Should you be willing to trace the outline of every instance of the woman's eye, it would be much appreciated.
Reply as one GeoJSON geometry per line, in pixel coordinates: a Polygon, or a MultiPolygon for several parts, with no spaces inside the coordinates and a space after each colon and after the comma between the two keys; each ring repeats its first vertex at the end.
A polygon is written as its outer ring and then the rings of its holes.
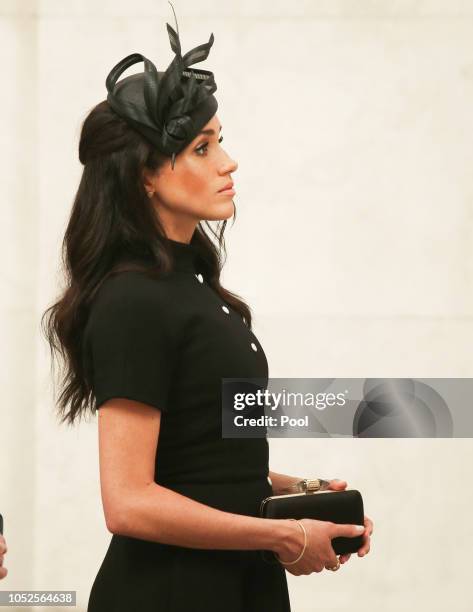
{"type": "MultiPolygon", "coordinates": [[[[200,152],[202,152],[202,157],[204,152],[206,153],[207,151],[208,146],[208,142],[204,143],[200,146],[201,147],[196,148],[196,151],[200,156],[200,152]]],[[[223,140],[223,136],[221,136],[218,141],[220,144],[223,140]]]]}

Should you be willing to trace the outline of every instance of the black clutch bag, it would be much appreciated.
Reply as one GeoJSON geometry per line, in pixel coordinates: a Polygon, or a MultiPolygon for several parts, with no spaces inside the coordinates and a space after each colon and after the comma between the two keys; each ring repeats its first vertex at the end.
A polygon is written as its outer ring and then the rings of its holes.
{"type": "MultiPolygon", "coordinates": [[[[349,489],[341,491],[325,490],[321,491],[273,496],[263,499],[260,505],[260,514],[261,518],[280,519],[285,519],[289,518],[298,519],[306,518],[342,524],[364,525],[364,510],[362,496],[358,490],[349,489]]],[[[352,537],[337,537],[332,540],[332,547],[337,555],[356,552],[362,545],[363,535],[352,537]]],[[[270,563],[279,562],[272,551],[261,551],[264,560],[270,563]]]]}

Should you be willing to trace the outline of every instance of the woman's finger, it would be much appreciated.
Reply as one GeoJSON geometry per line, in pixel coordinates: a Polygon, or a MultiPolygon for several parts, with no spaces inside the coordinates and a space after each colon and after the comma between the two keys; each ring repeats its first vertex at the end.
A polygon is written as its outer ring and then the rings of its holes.
{"type": "Polygon", "coordinates": [[[368,536],[367,538],[360,549],[358,551],[358,556],[363,556],[369,552],[370,548],[370,539],[368,536]]]}
{"type": "Polygon", "coordinates": [[[328,488],[332,490],[344,490],[347,486],[347,482],[343,480],[337,479],[333,479],[329,481],[329,484],[327,488],[328,488]]]}
{"type": "Polygon", "coordinates": [[[362,540],[362,546],[358,549],[357,553],[359,557],[365,556],[370,550],[370,536],[373,530],[373,523],[369,517],[365,516],[364,519],[365,532],[363,533],[362,540]]]}

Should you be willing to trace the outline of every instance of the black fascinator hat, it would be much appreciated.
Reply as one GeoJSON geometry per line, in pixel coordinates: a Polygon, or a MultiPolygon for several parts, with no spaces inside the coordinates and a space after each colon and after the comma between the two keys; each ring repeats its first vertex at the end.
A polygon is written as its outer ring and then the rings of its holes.
{"type": "Polygon", "coordinates": [[[177,20],[172,4],[170,3],[174,13],[177,33],[170,25],[166,24],[171,46],[175,56],[165,72],[158,71],[153,63],[141,54],[135,52],[121,60],[110,72],[106,80],[106,85],[108,93],[107,100],[113,110],[163,154],[172,157],[172,168],[174,169],[176,155],[189,144],[217,111],[218,103],[213,94],[217,89],[212,72],[201,69],[190,68],[190,66],[207,58],[214,41],[213,32],[208,42],[200,45],[182,55],[177,20]],[[120,76],[126,69],[139,62],[144,62],[144,71],[118,80],[120,76]]]}

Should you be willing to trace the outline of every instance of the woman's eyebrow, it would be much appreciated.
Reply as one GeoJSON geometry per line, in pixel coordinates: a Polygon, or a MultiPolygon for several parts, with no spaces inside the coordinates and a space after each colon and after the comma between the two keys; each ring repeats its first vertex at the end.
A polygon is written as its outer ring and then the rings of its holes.
{"type": "MultiPolygon", "coordinates": [[[[204,130],[200,132],[199,131],[199,135],[202,134],[208,135],[212,135],[216,132],[212,129],[206,129],[208,130],[204,130]]],[[[220,126],[219,133],[222,129],[222,126],[220,126]]]]}

